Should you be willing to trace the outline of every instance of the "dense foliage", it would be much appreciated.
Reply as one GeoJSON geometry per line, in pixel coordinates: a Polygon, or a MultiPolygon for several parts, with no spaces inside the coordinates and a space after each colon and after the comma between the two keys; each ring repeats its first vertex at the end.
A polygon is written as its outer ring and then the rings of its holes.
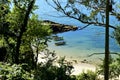
{"type": "Polygon", "coordinates": [[[30,69],[29,66],[31,65],[25,64],[18,64],[20,65],[12,64],[14,65],[5,63],[0,63],[0,73],[2,80],[73,80],[73,78],[71,78],[70,73],[71,75],[71,71],[73,67],[72,66],[68,61],[67,63],[64,59],[66,58],[60,58],[58,61],[58,66],[52,63],[55,62],[56,58],[55,53],[53,52],[49,52],[47,49],[46,51],[47,53],[45,54],[44,59],[46,59],[46,60],[43,64],[42,62],[38,64],[36,68],[34,69],[30,69]]]}
{"type": "Polygon", "coordinates": [[[24,66],[24,64],[17,65],[15,64],[13,65],[5,63],[0,63],[0,79],[3,80],[33,80],[34,76],[34,75],[26,71],[21,67],[24,66]]]}
{"type": "Polygon", "coordinates": [[[1,45],[0,43],[1,47],[6,47],[6,52],[8,59],[5,59],[9,62],[18,63],[24,62],[24,58],[26,61],[32,61],[33,64],[34,60],[34,55],[33,53],[34,51],[32,47],[39,49],[39,50],[45,48],[42,43],[46,44],[48,39],[48,37],[51,33],[52,31],[48,25],[41,25],[42,21],[38,20],[37,15],[35,15],[32,11],[33,9],[34,11],[34,7],[37,7],[34,4],[34,0],[30,0],[26,1],[20,1],[12,3],[14,5],[11,10],[9,7],[9,3],[7,2],[2,4],[8,7],[2,12],[10,11],[5,14],[1,15],[1,23],[0,27],[1,33],[1,40],[0,38],[1,45]],[[31,16],[31,17],[28,16],[32,15],[31,16]],[[31,9],[31,11],[30,10],[28,9],[31,9]],[[26,59],[31,59],[29,60],[26,59]],[[29,54],[29,58],[28,57],[29,54]]]}

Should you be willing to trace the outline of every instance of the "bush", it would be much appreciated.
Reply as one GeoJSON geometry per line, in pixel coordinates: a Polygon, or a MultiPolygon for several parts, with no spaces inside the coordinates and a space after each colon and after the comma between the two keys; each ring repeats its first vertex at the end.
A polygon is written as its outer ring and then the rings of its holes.
{"type": "Polygon", "coordinates": [[[35,74],[34,80],[75,80],[74,77],[72,77],[70,76],[72,68],[73,68],[71,64],[68,62],[67,63],[64,59],[66,58],[60,58],[62,59],[58,60],[58,65],[60,66],[53,65],[53,61],[55,61],[50,59],[50,61],[49,59],[47,63],[43,65],[44,64],[39,64],[36,69],[35,72],[34,76],[35,74]]]}
{"type": "Polygon", "coordinates": [[[85,73],[86,72],[83,72],[79,75],[77,76],[77,80],[98,80],[97,77],[97,73],[95,72],[93,72],[89,70],[85,73]]]}
{"type": "Polygon", "coordinates": [[[22,65],[18,65],[14,64],[13,65],[5,63],[2,63],[1,61],[0,66],[0,74],[2,79],[0,80],[33,80],[34,75],[33,77],[33,75],[29,73],[24,70],[23,71],[22,65]]]}
{"type": "MultiPolygon", "coordinates": [[[[109,78],[112,79],[118,79],[120,75],[120,56],[119,54],[117,58],[114,58],[110,57],[110,61],[109,59],[110,62],[109,67],[109,78]]],[[[104,75],[104,61],[103,59],[103,64],[101,65],[99,65],[99,69],[97,71],[98,74],[103,75],[104,75]]]]}

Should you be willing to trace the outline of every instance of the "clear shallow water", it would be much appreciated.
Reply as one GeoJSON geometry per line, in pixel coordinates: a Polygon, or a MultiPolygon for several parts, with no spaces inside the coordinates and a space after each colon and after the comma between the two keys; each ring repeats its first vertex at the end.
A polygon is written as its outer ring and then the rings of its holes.
{"type": "MultiPolygon", "coordinates": [[[[102,27],[98,27],[91,25],[91,26],[83,30],[76,31],[72,31],[58,34],[58,36],[63,36],[65,41],[66,41],[66,45],[64,46],[56,46],[55,47],[54,42],[53,40],[50,44],[49,42],[49,49],[54,50],[55,50],[58,55],[66,56],[71,57],[71,56],[74,57],[83,57],[83,58],[90,54],[97,53],[103,53],[104,51],[104,28],[102,27]]],[[[73,25],[78,26],[83,26],[86,25],[79,22],[69,18],[61,17],[63,18],[57,17],[53,17],[49,15],[59,16],[58,15],[58,13],[52,8],[45,3],[45,0],[37,0],[36,4],[40,6],[38,7],[41,9],[36,10],[35,13],[37,13],[39,15],[39,19],[48,20],[49,20],[65,24],[73,25]]],[[[110,38],[110,51],[113,52],[120,52],[120,47],[119,47],[114,39],[110,38]]],[[[111,24],[112,24],[116,22],[114,17],[112,17],[111,21],[110,19],[111,24]]],[[[103,57],[103,55],[99,55],[101,56],[94,56],[94,58],[103,57]]],[[[112,34],[112,29],[111,32],[112,34]]]]}
{"type": "MultiPolygon", "coordinates": [[[[103,34],[99,34],[102,30],[103,32],[103,27],[101,31],[101,28],[97,28],[97,27],[93,29],[94,28],[92,28],[79,31],[69,32],[58,34],[58,36],[63,36],[65,41],[66,41],[66,45],[64,46],[56,46],[54,45],[54,41],[53,41],[50,43],[49,44],[50,49],[55,50],[56,50],[57,53],[59,53],[59,55],[71,56],[77,57],[79,56],[84,57],[94,53],[103,53],[104,51],[104,36],[103,34]]],[[[113,52],[120,52],[120,49],[116,43],[114,39],[110,39],[110,51],[113,52]]]]}

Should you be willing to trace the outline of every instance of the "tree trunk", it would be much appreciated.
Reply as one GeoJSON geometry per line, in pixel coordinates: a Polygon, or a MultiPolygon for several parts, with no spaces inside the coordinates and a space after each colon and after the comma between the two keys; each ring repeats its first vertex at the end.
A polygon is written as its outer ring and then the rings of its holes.
{"type": "Polygon", "coordinates": [[[16,50],[14,57],[15,55],[15,63],[18,64],[19,64],[19,53],[20,55],[19,51],[21,43],[21,41],[23,34],[26,30],[27,25],[29,17],[29,15],[33,7],[35,0],[33,0],[29,3],[28,8],[26,12],[23,24],[20,30],[20,33],[18,37],[17,37],[16,50]]]}
{"type": "Polygon", "coordinates": [[[105,37],[105,58],[104,71],[104,80],[109,80],[109,52],[110,54],[109,49],[109,0],[106,0],[106,24],[105,37]]]}
{"type": "Polygon", "coordinates": [[[39,52],[38,47],[37,45],[36,49],[36,53],[35,62],[35,67],[37,67],[38,57],[39,52]]]}

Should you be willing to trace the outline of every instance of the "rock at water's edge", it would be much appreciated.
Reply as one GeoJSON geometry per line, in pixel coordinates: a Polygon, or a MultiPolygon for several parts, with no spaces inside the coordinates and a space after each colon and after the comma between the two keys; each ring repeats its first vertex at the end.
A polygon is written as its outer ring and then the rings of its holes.
{"type": "Polygon", "coordinates": [[[47,20],[42,21],[45,23],[49,23],[49,26],[50,24],[52,31],[53,29],[53,33],[58,33],[70,31],[74,31],[78,30],[78,27],[69,25],[62,24],[54,22],[47,20]]]}

